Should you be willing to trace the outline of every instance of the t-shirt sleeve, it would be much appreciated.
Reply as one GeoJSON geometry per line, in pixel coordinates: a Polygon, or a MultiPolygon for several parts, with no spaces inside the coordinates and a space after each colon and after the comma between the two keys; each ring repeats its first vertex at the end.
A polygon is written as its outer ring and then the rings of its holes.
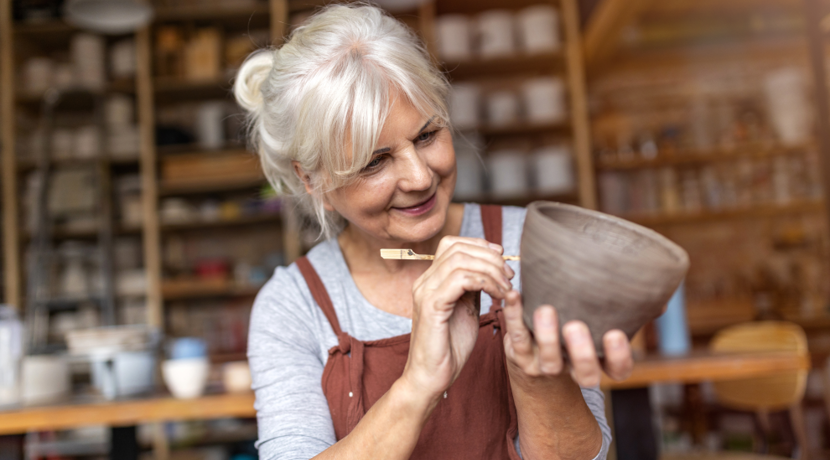
{"type": "Polygon", "coordinates": [[[259,458],[266,460],[309,459],[331,446],[336,440],[328,405],[322,390],[321,381],[324,365],[321,359],[321,348],[315,337],[312,308],[317,307],[298,284],[296,277],[287,268],[279,268],[272,279],[261,290],[254,304],[251,316],[248,347],[248,356],[256,398],[255,407],[257,413],[259,458]]]}

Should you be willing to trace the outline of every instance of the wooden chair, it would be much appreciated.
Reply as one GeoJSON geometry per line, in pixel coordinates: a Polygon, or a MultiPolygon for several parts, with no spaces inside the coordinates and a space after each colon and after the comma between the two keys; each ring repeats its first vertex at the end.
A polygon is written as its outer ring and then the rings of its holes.
{"type": "MultiPolygon", "coordinates": [[[[770,430],[769,413],[773,411],[788,410],[800,452],[799,459],[808,460],[808,447],[801,403],[806,388],[807,370],[783,372],[774,376],[730,381],[714,382],[715,393],[720,403],[728,407],[755,412],[766,436],[770,430]]],[[[766,351],[783,351],[796,352],[799,356],[808,357],[807,342],[804,331],[798,326],[792,323],[776,321],[746,323],[723,329],[715,335],[710,344],[710,351],[728,353],[766,351]]]]}

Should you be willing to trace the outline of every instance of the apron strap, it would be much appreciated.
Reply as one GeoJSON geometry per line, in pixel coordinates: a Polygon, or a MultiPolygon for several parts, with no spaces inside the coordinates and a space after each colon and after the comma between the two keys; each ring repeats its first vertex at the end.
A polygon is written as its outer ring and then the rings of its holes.
{"type": "Polygon", "coordinates": [[[501,245],[502,243],[502,206],[498,205],[481,205],[480,207],[483,226],[484,230],[485,238],[489,242],[501,245]]]}
{"type": "Polygon", "coordinates": [[[303,256],[295,261],[302,274],[314,299],[325,315],[329,322],[335,334],[339,337],[342,333],[333,304],[322,281],[306,256],[303,256]]]}

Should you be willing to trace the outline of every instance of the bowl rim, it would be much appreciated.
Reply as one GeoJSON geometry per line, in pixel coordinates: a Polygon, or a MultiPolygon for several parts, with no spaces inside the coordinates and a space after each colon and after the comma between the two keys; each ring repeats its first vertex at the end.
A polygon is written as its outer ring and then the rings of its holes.
{"type": "MultiPolygon", "coordinates": [[[[534,201],[527,206],[527,214],[533,213],[542,217],[542,209],[549,208],[559,208],[615,224],[656,242],[671,253],[676,259],[671,262],[657,262],[660,266],[677,265],[688,267],[690,263],[688,253],[676,243],[666,237],[651,229],[624,219],[598,211],[564,203],[548,201],[534,201]]],[[[561,230],[569,236],[574,236],[577,232],[553,220],[545,219],[548,224],[561,230]]],[[[656,262],[652,261],[648,264],[654,266],[656,262]]]]}

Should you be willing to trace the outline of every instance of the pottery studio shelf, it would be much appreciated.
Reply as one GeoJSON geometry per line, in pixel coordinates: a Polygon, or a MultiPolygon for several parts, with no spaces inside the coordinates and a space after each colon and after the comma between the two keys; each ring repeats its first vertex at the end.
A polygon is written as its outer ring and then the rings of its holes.
{"type": "Polygon", "coordinates": [[[211,279],[183,278],[181,279],[162,280],[162,284],[161,289],[163,298],[170,301],[175,300],[182,300],[212,298],[223,297],[254,297],[262,286],[246,285],[240,285],[229,279],[211,279]]]}
{"type": "Polygon", "coordinates": [[[230,228],[253,225],[279,224],[282,220],[282,215],[275,213],[262,214],[247,216],[231,219],[201,220],[196,220],[184,222],[170,223],[162,223],[160,227],[162,232],[175,232],[200,231],[210,229],[230,228]]]}
{"type": "Polygon", "coordinates": [[[715,211],[702,211],[694,213],[680,212],[675,214],[653,215],[640,214],[622,216],[626,219],[642,225],[651,227],[658,226],[714,222],[747,218],[761,218],[792,214],[821,212],[824,208],[823,200],[805,200],[779,205],[772,204],[764,205],[758,205],[746,208],[715,211]]]}
{"type": "Polygon", "coordinates": [[[454,81],[495,77],[504,77],[525,74],[531,74],[549,71],[563,71],[565,64],[565,55],[559,51],[528,55],[519,55],[501,58],[482,59],[454,62],[446,62],[442,64],[443,68],[454,81]]]}
{"type": "Polygon", "coordinates": [[[739,146],[733,149],[718,149],[699,151],[692,150],[661,154],[654,158],[644,158],[634,155],[630,158],[620,159],[598,159],[595,166],[599,170],[631,170],[672,166],[691,166],[746,159],[764,159],[802,154],[806,151],[816,150],[816,145],[812,144],[791,147],[764,145],[750,145],[739,146]]]}

